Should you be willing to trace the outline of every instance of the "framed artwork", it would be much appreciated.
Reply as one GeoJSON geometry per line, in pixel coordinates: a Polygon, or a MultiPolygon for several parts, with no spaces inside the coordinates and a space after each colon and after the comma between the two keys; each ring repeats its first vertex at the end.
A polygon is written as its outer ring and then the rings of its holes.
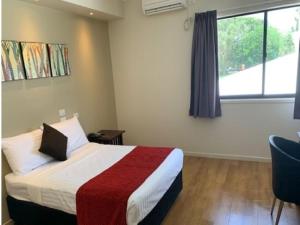
{"type": "Polygon", "coordinates": [[[64,44],[48,44],[49,54],[50,58],[50,62],[52,75],[54,77],[61,76],[70,75],[70,68],[68,56],[68,49],[66,45],[64,44]]]}
{"type": "Polygon", "coordinates": [[[1,51],[2,56],[1,60],[2,72],[2,81],[6,81],[19,80],[25,79],[25,75],[24,68],[22,60],[21,51],[19,42],[15,41],[11,41],[3,40],[2,42],[1,40],[2,49],[2,53],[1,51]]]}
{"type": "Polygon", "coordinates": [[[24,65],[27,79],[44,78],[49,77],[51,76],[50,67],[48,56],[47,47],[45,43],[37,43],[25,42],[21,42],[22,55],[23,57],[24,65]]]}

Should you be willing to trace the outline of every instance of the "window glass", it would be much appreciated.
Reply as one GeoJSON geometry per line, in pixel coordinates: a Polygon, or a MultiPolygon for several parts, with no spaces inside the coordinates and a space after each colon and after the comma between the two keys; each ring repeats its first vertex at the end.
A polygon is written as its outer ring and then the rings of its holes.
{"type": "Polygon", "coordinates": [[[300,7],[295,7],[291,8],[283,9],[268,12],[267,45],[267,55],[265,79],[265,94],[293,94],[296,90],[297,68],[300,31],[300,7]]]}
{"type": "Polygon", "coordinates": [[[234,18],[223,19],[219,20],[218,25],[219,47],[219,54],[220,94],[221,96],[232,95],[262,94],[262,82],[263,66],[262,62],[263,56],[264,19],[264,13],[250,14],[252,15],[233,17],[234,18]]]}
{"type": "Polygon", "coordinates": [[[298,63],[300,32],[300,6],[292,7],[261,12],[248,15],[242,15],[218,20],[219,68],[219,73],[220,77],[219,81],[220,95],[226,97],[244,96],[249,97],[253,96],[264,97],[275,95],[294,95],[296,91],[296,84],[298,67],[298,63]],[[264,54],[266,57],[264,61],[264,54]]]}

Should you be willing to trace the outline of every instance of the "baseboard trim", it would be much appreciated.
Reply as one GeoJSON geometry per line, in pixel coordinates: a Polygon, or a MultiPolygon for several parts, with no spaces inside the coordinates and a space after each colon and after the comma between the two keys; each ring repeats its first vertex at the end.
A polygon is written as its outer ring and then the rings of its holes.
{"type": "Polygon", "coordinates": [[[258,162],[271,162],[271,159],[266,157],[262,157],[250,156],[241,155],[225,154],[212,153],[194,152],[186,151],[183,153],[187,156],[199,157],[210,158],[226,159],[231,160],[251,161],[258,162]]]}
{"type": "Polygon", "coordinates": [[[3,223],[3,225],[13,225],[14,224],[12,220],[10,218],[9,220],[3,223]]]}

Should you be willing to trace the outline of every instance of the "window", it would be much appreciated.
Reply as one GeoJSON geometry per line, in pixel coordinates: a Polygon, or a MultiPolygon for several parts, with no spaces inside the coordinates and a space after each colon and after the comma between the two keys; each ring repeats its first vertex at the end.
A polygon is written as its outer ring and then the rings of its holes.
{"type": "Polygon", "coordinates": [[[219,83],[221,97],[225,98],[278,97],[291,97],[295,95],[296,88],[299,42],[300,36],[300,6],[271,10],[225,18],[218,19],[219,51],[219,72],[220,76],[219,83]]]}

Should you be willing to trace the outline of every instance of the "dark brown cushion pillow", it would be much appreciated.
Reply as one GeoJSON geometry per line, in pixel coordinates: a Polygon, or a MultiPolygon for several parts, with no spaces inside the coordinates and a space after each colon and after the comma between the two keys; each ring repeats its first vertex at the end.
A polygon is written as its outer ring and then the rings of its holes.
{"type": "Polygon", "coordinates": [[[44,126],[42,137],[41,147],[40,147],[39,151],[43,153],[51,156],[57,160],[62,161],[66,160],[67,158],[66,154],[67,148],[67,142],[68,138],[63,134],[57,130],[50,126],[44,123],[43,124],[43,128],[44,126]]]}

